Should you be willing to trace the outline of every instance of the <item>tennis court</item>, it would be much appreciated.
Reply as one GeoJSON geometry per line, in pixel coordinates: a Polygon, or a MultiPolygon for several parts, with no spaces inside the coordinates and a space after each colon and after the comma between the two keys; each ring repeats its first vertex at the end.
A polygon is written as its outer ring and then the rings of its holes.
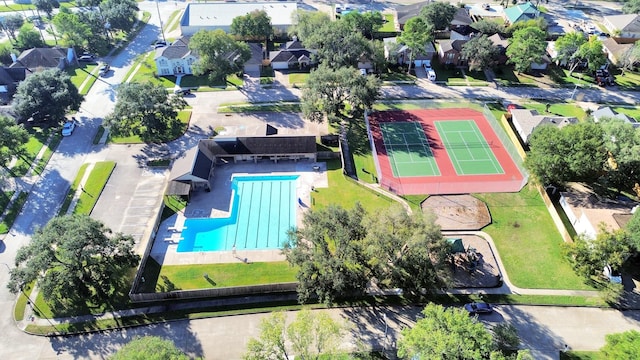
{"type": "Polygon", "coordinates": [[[440,172],[437,165],[424,131],[420,123],[414,122],[394,122],[392,123],[381,123],[381,128],[384,146],[389,157],[393,174],[394,176],[399,177],[430,176],[439,176],[440,172]]]}
{"type": "Polygon", "coordinates": [[[434,121],[435,125],[438,132],[456,172],[459,175],[477,175],[504,174],[504,171],[495,156],[491,148],[494,144],[488,142],[482,135],[481,131],[473,120],[452,120],[448,121],[434,121]]]}

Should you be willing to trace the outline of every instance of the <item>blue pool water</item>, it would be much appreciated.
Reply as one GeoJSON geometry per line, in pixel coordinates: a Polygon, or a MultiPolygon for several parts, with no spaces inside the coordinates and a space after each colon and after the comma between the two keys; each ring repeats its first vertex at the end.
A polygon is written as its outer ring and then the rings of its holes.
{"type": "Polygon", "coordinates": [[[224,251],[231,251],[233,246],[238,250],[277,249],[281,248],[287,237],[287,231],[296,225],[295,195],[297,175],[288,176],[237,176],[233,178],[231,186],[233,191],[233,196],[230,218],[190,218],[185,220],[182,238],[177,247],[177,252],[224,251]]]}

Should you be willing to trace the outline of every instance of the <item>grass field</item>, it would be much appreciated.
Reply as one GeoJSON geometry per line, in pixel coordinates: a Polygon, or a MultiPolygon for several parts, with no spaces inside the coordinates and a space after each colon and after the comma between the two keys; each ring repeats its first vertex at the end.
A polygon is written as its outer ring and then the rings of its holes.
{"type": "Polygon", "coordinates": [[[562,254],[561,245],[563,241],[551,218],[541,197],[537,190],[531,186],[526,186],[518,193],[498,193],[476,194],[478,198],[486,202],[489,207],[492,217],[492,224],[482,230],[491,235],[497,247],[510,279],[517,287],[528,288],[573,289],[594,290],[585,284],[583,279],[577,276],[562,254]]]}
{"type": "Polygon", "coordinates": [[[75,209],[73,211],[74,214],[84,214],[89,215],[93,209],[108,180],[116,165],[116,163],[112,161],[107,161],[103,162],[96,162],[86,182],[83,187],[75,209]]]}
{"type": "MultiPolygon", "coordinates": [[[[178,131],[176,130],[171,138],[163,139],[158,139],[158,142],[165,142],[173,140],[177,138],[183,134],[187,130],[192,113],[192,110],[183,110],[178,113],[178,118],[183,127],[178,131]]],[[[119,144],[139,144],[144,143],[139,135],[133,134],[135,135],[123,136],[119,136],[109,135],[109,139],[108,142],[119,144]]]]}
{"type": "MultiPolygon", "coordinates": [[[[25,156],[19,156],[16,163],[11,169],[11,175],[17,177],[24,176],[32,165],[38,165],[34,163],[36,157],[51,135],[52,131],[56,131],[59,129],[55,128],[28,128],[28,130],[30,137],[25,147],[25,156]]],[[[51,144],[54,149],[58,142],[51,144]]],[[[50,155],[45,159],[48,161],[50,155]]]]}
{"type": "Polygon", "coordinates": [[[579,106],[573,103],[550,103],[551,105],[547,114],[546,110],[546,103],[532,101],[523,103],[521,105],[528,109],[536,110],[538,113],[543,115],[548,114],[552,114],[562,116],[572,117],[576,117],[578,120],[583,121],[587,118],[587,113],[579,106]]]}

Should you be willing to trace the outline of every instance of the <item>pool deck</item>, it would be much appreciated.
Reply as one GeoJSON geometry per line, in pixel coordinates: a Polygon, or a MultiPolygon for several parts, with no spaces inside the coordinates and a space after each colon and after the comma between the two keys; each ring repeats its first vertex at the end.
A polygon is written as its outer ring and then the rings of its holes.
{"type": "Polygon", "coordinates": [[[179,265],[215,263],[284,261],[285,259],[280,250],[238,250],[235,254],[231,251],[185,252],[177,253],[177,247],[185,219],[193,217],[228,217],[230,212],[231,198],[231,179],[233,175],[300,175],[296,193],[297,197],[302,200],[304,206],[297,206],[296,220],[299,227],[302,223],[303,213],[309,209],[312,188],[328,188],[328,182],[325,162],[297,161],[285,161],[277,163],[265,160],[257,163],[249,162],[217,166],[211,179],[212,192],[199,191],[192,194],[189,204],[184,210],[161,223],[157,232],[150,255],[160,264],[167,265],[179,265]]]}

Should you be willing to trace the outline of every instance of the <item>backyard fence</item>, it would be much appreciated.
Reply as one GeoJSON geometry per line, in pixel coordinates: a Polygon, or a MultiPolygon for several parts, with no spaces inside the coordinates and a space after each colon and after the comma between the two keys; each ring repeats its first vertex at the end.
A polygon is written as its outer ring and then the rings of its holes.
{"type": "Polygon", "coordinates": [[[213,298],[238,296],[261,295],[279,293],[288,293],[295,292],[297,287],[297,283],[282,283],[246,286],[215,288],[192,290],[181,290],[158,293],[130,293],[129,296],[133,302],[144,302],[163,301],[181,299],[190,299],[213,298]]]}

